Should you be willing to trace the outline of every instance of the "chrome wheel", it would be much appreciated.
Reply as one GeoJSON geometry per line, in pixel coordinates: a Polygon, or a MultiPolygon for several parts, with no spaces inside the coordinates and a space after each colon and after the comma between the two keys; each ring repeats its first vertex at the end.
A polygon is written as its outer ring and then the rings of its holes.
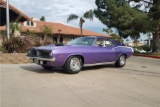
{"type": "Polygon", "coordinates": [[[120,62],[121,67],[122,66],[125,65],[126,61],[126,56],[124,55],[122,55],[119,60],[120,62]]]}
{"type": "Polygon", "coordinates": [[[81,64],[80,60],[76,57],[75,57],[71,59],[70,62],[70,69],[73,71],[79,71],[81,68],[81,64]]]}
{"type": "Polygon", "coordinates": [[[65,73],[74,74],[80,73],[78,72],[81,70],[82,66],[83,66],[81,57],[79,56],[70,56],[65,63],[63,67],[63,69],[67,72],[65,73]]]}
{"type": "Polygon", "coordinates": [[[122,54],[116,62],[115,65],[117,67],[122,67],[126,64],[126,60],[127,56],[124,54],[122,54]]]}

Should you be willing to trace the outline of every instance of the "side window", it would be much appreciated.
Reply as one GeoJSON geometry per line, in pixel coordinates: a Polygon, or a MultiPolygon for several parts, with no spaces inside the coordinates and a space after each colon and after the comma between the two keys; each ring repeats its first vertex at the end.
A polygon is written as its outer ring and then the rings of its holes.
{"type": "Polygon", "coordinates": [[[102,38],[101,38],[97,39],[97,41],[95,42],[95,46],[98,46],[96,47],[100,46],[104,46],[104,44],[105,40],[102,38]]]}
{"type": "Polygon", "coordinates": [[[111,45],[112,46],[116,46],[116,45],[113,41],[109,40],[109,41],[111,45]]]}
{"type": "Polygon", "coordinates": [[[104,38],[101,38],[97,39],[97,40],[95,44],[95,46],[97,46],[98,48],[98,46],[102,47],[115,46],[115,43],[108,39],[104,38]]]}
{"type": "Polygon", "coordinates": [[[113,41],[109,40],[106,40],[105,42],[105,46],[115,46],[116,45],[113,41]]]}
{"type": "Polygon", "coordinates": [[[108,40],[106,40],[105,43],[105,47],[110,46],[112,46],[111,42],[108,40]]]}

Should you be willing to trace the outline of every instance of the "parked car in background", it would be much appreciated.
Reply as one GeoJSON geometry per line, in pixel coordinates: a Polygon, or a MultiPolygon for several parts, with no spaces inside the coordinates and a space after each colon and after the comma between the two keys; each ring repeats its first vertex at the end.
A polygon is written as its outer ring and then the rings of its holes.
{"type": "Polygon", "coordinates": [[[142,49],[138,52],[142,53],[146,53],[147,52],[142,49]]]}
{"type": "Polygon", "coordinates": [[[90,66],[102,64],[113,64],[117,67],[123,67],[126,63],[126,59],[130,57],[133,53],[133,49],[131,47],[123,46],[122,46],[117,42],[109,38],[103,37],[92,36],[88,37],[80,37],[75,39],[71,41],[66,45],[62,46],[50,45],[46,46],[36,47],[33,48],[28,50],[28,52],[27,56],[35,63],[40,65],[45,69],[51,69],[54,67],[62,67],[66,72],[67,73],[73,74],[77,73],[85,66],[90,66]]]}

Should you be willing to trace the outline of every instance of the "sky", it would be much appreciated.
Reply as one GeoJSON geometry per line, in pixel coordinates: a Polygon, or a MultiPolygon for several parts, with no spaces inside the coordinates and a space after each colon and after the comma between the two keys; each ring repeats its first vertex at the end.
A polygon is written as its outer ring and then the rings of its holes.
{"type": "MultiPolygon", "coordinates": [[[[38,19],[38,20],[43,16],[44,16],[47,22],[56,22],[65,24],[71,26],[79,28],[79,20],[74,20],[67,23],[67,19],[70,14],[75,14],[81,17],[87,11],[91,9],[96,9],[95,0],[9,0],[9,4],[10,4],[25,14],[30,17],[34,17],[38,19]]],[[[95,16],[93,20],[93,21],[88,20],[86,19],[84,24],[83,25],[83,29],[84,29],[100,33],[104,34],[106,33],[101,30],[104,28],[106,28],[106,26],[101,23],[95,16]]]]}

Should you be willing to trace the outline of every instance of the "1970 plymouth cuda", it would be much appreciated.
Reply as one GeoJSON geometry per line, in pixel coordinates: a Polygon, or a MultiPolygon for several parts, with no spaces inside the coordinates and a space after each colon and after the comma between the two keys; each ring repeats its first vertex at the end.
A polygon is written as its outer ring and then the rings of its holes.
{"type": "Polygon", "coordinates": [[[51,69],[54,67],[61,67],[68,73],[73,74],[77,73],[81,70],[83,66],[87,66],[105,64],[113,64],[117,67],[123,67],[126,63],[126,59],[130,57],[133,53],[133,49],[131,47],[123,46],[122,46],[117,42],[111,39],[104,37],[91,36],[89,37],[80,37],[75,39],[71,41],[66,45],[61,46],[51,45],[43,46],[39,47],[35,47],[31,49],[28,50],[27,56],[35,63],[40,65],[44,68],[47,69],[51,69]]]}

